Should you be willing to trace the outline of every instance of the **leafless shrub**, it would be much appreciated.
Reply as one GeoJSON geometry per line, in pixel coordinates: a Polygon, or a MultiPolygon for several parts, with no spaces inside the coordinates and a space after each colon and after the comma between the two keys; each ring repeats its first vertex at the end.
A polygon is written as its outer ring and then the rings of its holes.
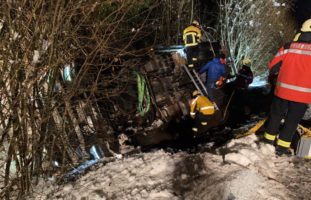
{"type": "Polygon", "coordinates": [[[291,14],[292,1],[284,0],[219,0],[220,14],[219,29],[221,33],[221,38],[223,45],[229,48],[232,58],[236,66],[244,57],[249,57],[253,59],[253,69],[259,73],[266,68],[267,62],[279,47],[281,45],[286,41],[290,40],[295,35],[294,28],[295,28],[292,15],[291,14]]]}
{"type": "Polygon", "coordinates": [[[102,126],[105,120],[100,111],[97,102],[118,95],[125,87],[127,80],[124,80],[125,69],[131,68],[133,64],[125,60],[121,61],[123,57],[138,57],[146,53],[156,39],[155,28],[160,21],[155,13],[160,9],[161,1],[150,1],[132,0],[122,1],[70,0],[66,1],[60,0],[53,1],[39,0],[8,0],[1,2],[0,9],[0,87],[1,103],[0,124],[1,129],[0,142],[3,147],[5,162],[5,170],[4,177],[0,177],[0,198],[9,199],[13,190],[19,199],[31,190],[31,181],[34,176],[39,176],[50,171],[52,161],[57,155],[62,162],[64,171],[85,158],[87,154],[86,145],[80,123],[86,123],[100,134],[108,141],[110,136],[102,126]],[[76,66],[75,76],[65,80],[64,68],[73,69],[73,62],[76,66]],[[74,151],[78,147],[82,150],[83,158],[79,157],[74,151]],[[16,167],[16,172],[12,173],[12,167],[16,167]],[[88,123],[87,117],[91,118],[92,123],[88,123]]]}

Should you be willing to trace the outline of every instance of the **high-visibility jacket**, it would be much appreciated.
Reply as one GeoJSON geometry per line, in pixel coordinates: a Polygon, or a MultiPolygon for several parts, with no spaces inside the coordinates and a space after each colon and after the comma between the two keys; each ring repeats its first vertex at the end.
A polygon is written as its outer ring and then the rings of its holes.
{"type": "Polygon", "coordinates": [[[276,67],[279,71],[275,91],[274,90],[275,95],[281,98],[292,101],[304,103],[311,103],[311,43],[299,42],[293,42],[280,48],[276,55],[269,64],[269,69],[274,72],[276,67]]]}
{"type": "Polygon", "coordinates": [[[189,46],[196,46],[201,41],[202,33],[201,29],[195,26],[191,25],[184,29],[183,34],[183,40],[186,47],[189,46]]]}
{"type": "Polygon", "coordinates": [[[191,116],[195,116],[197,111],[203,114],[204,115],[213,115],[215,113],[215,109],[213,104],[207,97],[200,95],[193,99],[192,100],[190,106],[190,114],[191,116]]]}

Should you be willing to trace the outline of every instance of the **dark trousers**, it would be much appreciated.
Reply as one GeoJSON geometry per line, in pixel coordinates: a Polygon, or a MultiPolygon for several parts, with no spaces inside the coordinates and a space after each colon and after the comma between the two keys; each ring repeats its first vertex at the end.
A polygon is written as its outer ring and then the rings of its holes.
{"type": "Polygon", "coordinates": [[[301,119],[302,119],[308,107],[308,105],[303,103],[295,102],[279,98],[280,97],[274,97],[271,107],[269,118],[266,128],[267,133],[271,134],[272,135],[277,135],[279,131],[280,125],[283,118],[284,116],[285,122],[284,120],[284,125],[280,131],[279,138],[279,139],[287,142],[291,142],[293,136],[301,119]]]}
{"type": "Polygon", "coordinates": [[[213,102],[215,102],[215,99],[214,94],[216,89],[215,82],[216,81],[207,80],[205,85],[208,93],[208,98],[213,102]]]}
{"type": "Polygon", "coordinates": [[[198,63],[198,59],[199,47],[197,44],[196,46],[192,46],[186,47],[186,51],[187,59],[188,67],[192,68],[196,67],[197,63],[198,63]]]}
{"type": "Polygon", "coordinates": [[[203,132],[206,131],[207,124],[210,119],[210,115],[205,115],[199,112],[198,111],[195,118],[194,127],[195,128],[196,128],[199,130],[196,132],[201,133],[203,132]]]}

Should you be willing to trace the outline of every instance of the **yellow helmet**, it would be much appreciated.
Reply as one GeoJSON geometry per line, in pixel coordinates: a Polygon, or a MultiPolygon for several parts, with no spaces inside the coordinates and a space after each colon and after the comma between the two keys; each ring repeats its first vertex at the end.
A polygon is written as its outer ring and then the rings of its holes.
{"type": "Polygon", "coordinates": [[[194,91],[193,91],[192,95],[193,97],[201,94],[200,93],[200,92],[196,90],[194,91]]]}
{"type": "Polygon", "coordinates": [[[302,26],[301,31],[304,32],[311,32],[311,19],[309,19],[305,21],[302,26]]]}
{"type": "Polygon", "coordinates": [[[192,24],[196,26],[199,26],[199,22],[197,20],[193,20],[195,21],[192,21],[192,24]]]}
{"type": "Polygon", "coordinates": [[[249,66],[251,63],[252,62],[250,58],[246,58],[242,60],[242,65],[244,65],[249,66]]]}

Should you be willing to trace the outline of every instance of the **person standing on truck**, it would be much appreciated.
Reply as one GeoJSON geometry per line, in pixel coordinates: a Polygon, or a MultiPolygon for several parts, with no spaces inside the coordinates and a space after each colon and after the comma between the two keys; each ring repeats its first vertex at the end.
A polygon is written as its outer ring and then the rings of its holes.
{"type": "Polygon", "coordinates": [[[192,131],[196,134],[204,131],[206,126],[208,125],[208,121],[215,112],[215,109],[213,103],[206,97],[202,95],[201,95],[199,91],[195,90],[192,94],[192,99],[190,105],[190,114],[191,118],[195,119],[195,123],[193,129],[192,127],[192,131]]]}
{"type": "Polygon", "coordinates": [[[201,42],[202,36],[202,31],[200,27],[200,25],[198,21],[194,20],[191,24],[190,26],[186,27],[183,31],[183,39],[185,47],[185,49],[187,57],[188,67],[190,68],[194,68],[196,63],[198,62],[199,44],[201,42]]]}
{"type": "Polygon", "coordinates": [[[277,74],[277,79],[274,92],[274,98],[271,107],[269,118],[264,136],[264,142],[272,144],[276,141],[276,153],[278,156],[287,155],[291,155],[290,147],[292,138],[299,123],[311,102],[311,25],[311,19],[304,22],[301,29],[301,34],[294,40],[297,40],[282,46],[269,64],[269,69],[271,74],[277,74]],[[284,116],[284,125],[281,129],[279,135],[278,134],[281,121],[284,116]]]}
{"type": "Polygon", "coordinates": [[[251,111],[251,103],[249,97],[249,92],[248,88],[249,86],[253,81],[253,73],[251,69],[251,64],[252,62],[250,58],[244,58],[241,62],[241,66],[236,75],[236,79],[234,82],[235,89],[234,90],[234,96],[232,104],[236,105],[233,112],[237,113],[238,118],[247,120],[246,119],[250,117],[251,111]]]}
{"type": "Polygon", "coordinates": [[[217,88],[218,87],[222,86],[224,81],[225,71],[226,58],[224,54],[218,54],[213,60],[209,62],[205,65],[199,70],[199,74],[206,72],[206,88],[208,93],[208,97],[209,97],[211,101],[215,102],[214,92],[217,88]]]}
{"type": "Polygon", "coordinates": [[[246,58],[242,60],[242,66],[240,70],[238,71],[237,76],[235,83],[235,86],[239,89],[247,89],[249,85],[253,82],[253,73],[250,67],[251,65],[251,60],[248,58],[246,58]]]}

